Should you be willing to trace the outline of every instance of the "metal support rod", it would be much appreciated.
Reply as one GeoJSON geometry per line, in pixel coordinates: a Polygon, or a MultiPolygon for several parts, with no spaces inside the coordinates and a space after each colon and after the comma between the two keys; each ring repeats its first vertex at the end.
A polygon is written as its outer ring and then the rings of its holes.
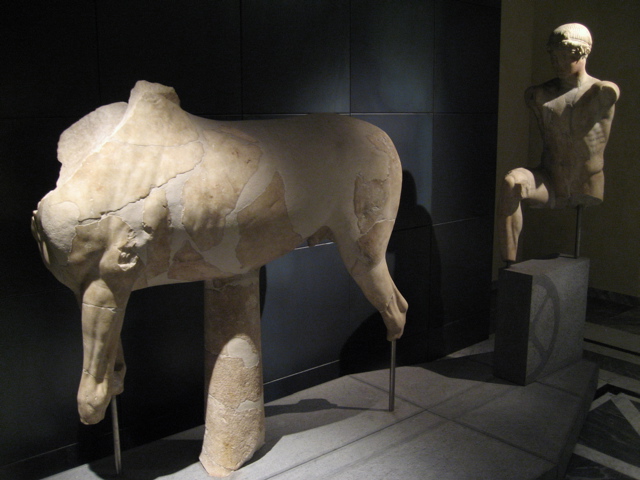
{"type": "Polygon", "coordinates": [[[112,427],[113,431],[114,451],[114,455],[116,474],[120,475],[122,471],[121,449],[118,416],[117,403],[116,396],[113,396],[111,400],[112,427]]]}
{"type": "Polygon", "coordinates": [[[391,356],[390,367],[389,390],[389,411],[393,413],[395,406],[395,380],[396,358],[396,340],[391,340],[391,356]]]}
{"type": "Polygon", "coordinates": [[[579,204],[576,208],[576,228],[575,241],[574,258],[579,258],[580,254],[581,240],[581,231],[582,213],[584,206],[579,204]]]}

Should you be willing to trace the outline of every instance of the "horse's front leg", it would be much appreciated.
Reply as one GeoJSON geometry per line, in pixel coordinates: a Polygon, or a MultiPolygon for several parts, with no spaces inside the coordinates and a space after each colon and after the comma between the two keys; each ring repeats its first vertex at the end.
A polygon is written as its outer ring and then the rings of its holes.
{"type": "Polygon", "coordinates": [[[120,334],[126,306],[130,292],[114,294],[104,281],[100,279],[91,282],[82,295],[83,366],[82,375],[77,398],[80,418],[84,424],[94,424],[103,419],[112,396],[122,392],[125,370],[124,358],[120,338],[120,334]]]}

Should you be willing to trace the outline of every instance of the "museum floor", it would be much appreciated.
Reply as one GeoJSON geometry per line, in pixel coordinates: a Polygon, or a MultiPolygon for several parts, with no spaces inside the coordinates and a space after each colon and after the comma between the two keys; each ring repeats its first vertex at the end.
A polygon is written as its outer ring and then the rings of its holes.
{"type": "Polygon", "coordinates": [[[617,480],[640,479],[640,307],[590,298],[588,304],[584,357],[597,363],[599,370],[598,390],[582,430],[567,472],[566,480],[606,479],[617,480]]]}
{"type": "MultiPolygon", "coordinates": [[[[362,479],[515,480],[554,478],[553,464],[562,462],[561,444],[571,429],[568,411],[575,411],[580,378],[589,375],[589,362],[584,362],[525,387],[514,386],[491,377],[491,340],[432,363],[398,369],[395,413],[386,412],[388,371],[350,375],[270,403],[265,408],[267,416],[267,443],[250,463],[228,478],[232,480],[271,479],[278,480],[341,479],[358,480],[362,479]]],[[[567,470],[566,480],[606,479],[611,480],[640,479],[640,307],[627,306],[603,300],[589,299],[584,357],[597,364],[599,369],[598,389],[580,433],[567,470]]],[[[191,430],[123,453],[123,479],[138,480],[166,479],[177,480],[209,479],[197,460],[202,438],[202,428],[191,430]]],[[[76,480],[114,478],[113,458],[108,458],[49,477],[56,480],[76,480]]]]}

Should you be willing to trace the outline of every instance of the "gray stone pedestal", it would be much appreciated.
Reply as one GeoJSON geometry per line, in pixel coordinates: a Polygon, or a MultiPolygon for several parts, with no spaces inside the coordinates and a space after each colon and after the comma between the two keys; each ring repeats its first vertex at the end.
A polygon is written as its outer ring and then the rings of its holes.
{"type": "Polygon", "coordinates": [[[589,259],[560,256],[552,259],[531,260],[516,264],[502,271],[499,279],[494,360],[494,375],[521,385],[526,385],[582,358],[589,266],[589,259]]]}

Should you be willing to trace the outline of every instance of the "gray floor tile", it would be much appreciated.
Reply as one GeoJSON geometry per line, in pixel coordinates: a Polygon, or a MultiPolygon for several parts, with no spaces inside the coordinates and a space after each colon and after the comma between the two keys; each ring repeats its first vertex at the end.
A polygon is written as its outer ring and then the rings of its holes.
{"type": "Polygon", "coordinates": [[[452,420],[457,419],[467,413],[479,408],[501,396],[505,395],[512,391],[515,387],[505,381],[498,379],[491,381],[480,383],[465,391],[439,404],[429,408],[429,411],[452,420]]]}
{"type": "Polygon", "coordinates": [[[538,380],[539,383],[557,388],[580,397],[584,396],[590,384],[590,380],[597,369],[595,363],[588,361],[581,361],[563,368],[558,371],[538,380]]]}
{"type": "MultiPolygon", "coordinates": [[[[571,371],[562,372],[547,381],[555,386],[534,383],[526,387],[512,385],[492,377],[490,365],[459,358],[448,358],[422,366],[397,368],[396,412],[388,412],[388,370],[364,373],[340,378],[267,404],[265,408],[267,433],[266,443],[249,463],[229,476],[228,480],[306,480],[321,479],[344,480],[378,479],[427,480],[544,480],[557,478],[557,465],[576,417],[580,397],[568,392],[580,385],[573,385],[571,371]]],[[[199,427],[123,453],[125,480],[204,480],[209,478],[197,459],[201,445],[203,429],[199,427]]],[[[49,480],[92,480],[113,477],[113,458],[108,458],[55,476],[49,480]]]]}
{"type": "Polygon", "coordinates": [[[265,446],[257,452],[253,461],[231,476],[231,480],[248,480],[265,479],[356,441],[419,412],[419,408],[400,399],[396,400],[394,413],[388,411],[388,395],[379,389],[349,377],[339,379],[311,388],[268,404],[265,408],[267,419],[266,425],[267,435],[265,446]]]}
{"type": "Polygon", "coordinates": [[[202,443],[203,428],[196,428],[186,432],[179,437],[170,437],[133,449],[123,452],[122,459],[123,471],[120,476],[116,476],[113,456],[109,457],[65,471],[47,478],[46,480],[101,480],[108,479],[131,480],[153,480],[157,479],[186,480],[210,480],[211,478],[199,462],[198,457],[202,443]]]}
{"type": "MultiPolygon", "coordinates": [[[[396,396],[420,406],[424,408],[428,408],[458,396],[463,392],[479,385],[491,377],[491,369],[484,365],[474,362],[470,362],[463,359],[441,360],[429,365],[429,369],[418,367],[399,367],[396,372],[396,396]]],[[[388,371],[374,371],[353,375],[354,378],[375,386],[388,392],[388,371]]]]}
{"type": "Polygon", "coordinates": [[[557,389],[536,383],[524,387],[520,387],[458,418],[460,422],[505,442],[554,462],[559,460],[573,427],[580,404],[575,396],[557,389]]]}
{"type": "Polygon", "coordinates": [[[478,356],[488,354],[492,354],[494,350],[495,337],[496,336],[492,335],[486,340],[478,343],[471,346],[450,354],[444,358],[453,358],[468,357],[468,359],[472,359],[477,362],[478,356]]]}
{"type": "Polygon", "coordinates": [[[428,413],[424,412],[357,442],[275,477],[275,480],[323,479],[342,480],[380,479],[463,480],[518,480],[537,479],[556,468],[551,463],[459,425],[428,413]]]}

